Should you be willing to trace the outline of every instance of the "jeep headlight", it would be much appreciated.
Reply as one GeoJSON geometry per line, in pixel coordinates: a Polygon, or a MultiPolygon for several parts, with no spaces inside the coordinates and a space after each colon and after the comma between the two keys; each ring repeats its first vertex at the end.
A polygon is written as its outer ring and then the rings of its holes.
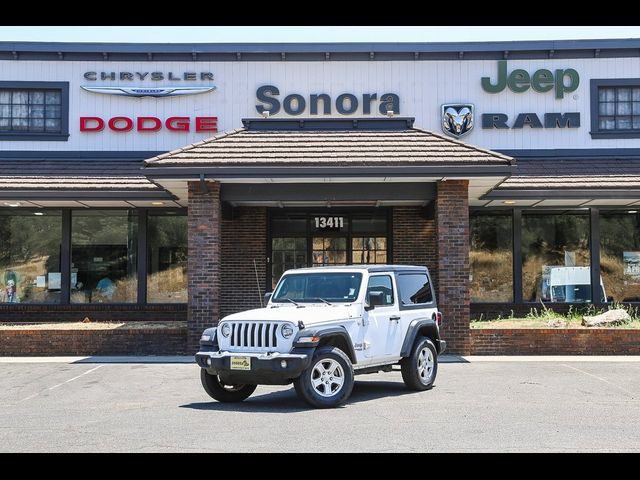
{"type": "Polygon", "coordinates": [[[231,328],[229,324],[227,323],[223,323],[220,329],[221,333],[223,337],[228,338],[231,332],[231,328]]]}
{"type": "Polygon", "coordinates": [[[293,335],[294,331],[293,327],[290,323],[286,323],[282,325],[281,329],[281,333],[283,337],[283,338],[287,339],[291,337],[293,335]]]}

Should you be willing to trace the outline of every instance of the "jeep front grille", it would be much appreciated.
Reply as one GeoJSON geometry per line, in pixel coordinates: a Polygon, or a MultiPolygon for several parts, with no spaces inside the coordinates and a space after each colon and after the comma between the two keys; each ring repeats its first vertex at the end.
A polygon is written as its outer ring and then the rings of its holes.
{"type": "Polygon", "coordinates": [[[230,346],[235,347],[258,348],[277,348],[277,328],[280,323],[270,322],[231,322],[231,327],[230,346]]]}

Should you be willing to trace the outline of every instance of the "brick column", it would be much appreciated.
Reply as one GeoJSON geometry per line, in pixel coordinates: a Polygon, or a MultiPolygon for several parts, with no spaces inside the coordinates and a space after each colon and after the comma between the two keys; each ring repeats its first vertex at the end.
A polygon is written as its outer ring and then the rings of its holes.
{"type": "Polygon", "coordinates": [[[188,285],[187,354],[194,354],[198,349],[200,336],[205,328],[215,325],[219,319],[220,263],[220,184],[216,182],[206,182],[207,191],[203,192],[201,182],[188,182],[188,285]]]}
{"type": "Polygon", "coordinates": [[[443,327],[442,336],[447,342],[447,352],[468,355],[470,351],[470,303],[469,280],[470,269],[469,256],[468,180],[450,180],[438,182],[436,204],[436,226],[438,257],[438,306],[443,315],[443,327]]]}
{"type": "Polygon", "coordinates": [[[262,295],[272,288],[265,288],[267,266],[266,262],[267,250],[267,207],[235,207],[232,219],[222,219],[220,311],[220,319],[227,315],[241,311],[260,307],[262,295]],[[256,281],[256,269],[258,276],[256,281]]]}
{"type": "Polygon", "coordinates": [[[393,264],[428,266],[435,287],[437,285],[437,262],[435,218],[428,217],[423,207],[393,207],[393,264]]]}

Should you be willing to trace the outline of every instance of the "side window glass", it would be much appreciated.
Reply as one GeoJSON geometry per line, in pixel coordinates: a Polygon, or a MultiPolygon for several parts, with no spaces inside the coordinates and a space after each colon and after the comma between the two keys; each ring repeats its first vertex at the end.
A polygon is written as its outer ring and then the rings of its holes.
{"type": "Polygon", "coordinates": [[[395,301],[394,297],[392,281],[390,276],[385,275],[383,276],[376,276],[370,277],[367,289],[367,294],[366,299],[368,303],[369,299],[369,293],[372,291],[378,291],[383,293],[383,305],[393,305],[395,301]]]}
{"type": "Polygon", "coordinates": [[[433,301],[433,297],[428,276],[425,274],[420,273],[418,274],[400,274],[397,278],[399,293],[402,305],[409,305],[430,303],[433,301]]]}

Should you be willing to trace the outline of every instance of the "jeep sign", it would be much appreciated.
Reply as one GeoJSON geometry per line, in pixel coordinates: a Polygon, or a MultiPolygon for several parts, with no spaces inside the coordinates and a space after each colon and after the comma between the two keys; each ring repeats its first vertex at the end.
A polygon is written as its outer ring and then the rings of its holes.
{"type": "Polygon", "coordinates": [[[554,73],[547,69],[539,69],[530,75],[526,70],[520,69],[515,69],[507,76],[507,60],[502,60],[498,62],[498,69],[496,83],[492,85],[490,77],[481,77],[481,83],[483,90],[489,93],[498,93],[503,91],[507,86],[512,92],[519,93],[525,92],[531,88],[536,92],[543,93],[555,89],[555,98],[562,99],[565,93],[569,93],[575,91],[579,85],[579,75],[577,71],[571,68],[567,69],[556,69],[554,73]]]}

